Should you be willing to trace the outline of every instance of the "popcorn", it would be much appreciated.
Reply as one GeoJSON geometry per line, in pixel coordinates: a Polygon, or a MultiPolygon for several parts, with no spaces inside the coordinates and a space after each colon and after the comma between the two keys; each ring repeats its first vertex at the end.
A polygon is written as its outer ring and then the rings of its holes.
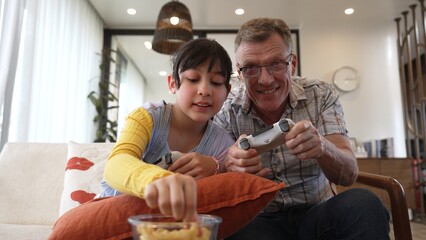
{"type": "Polygon", "coordinates": [[[211,235],[211,231],[205,227],[198,227],[198,225],[194,223],[195,224],[185,224],[182,229],[178,227],[169,229],[161,228],[157,226],[149,226],[142,224],[138,226],[138,231],[141,235],[139,240],[209,240],[211,235]]]}

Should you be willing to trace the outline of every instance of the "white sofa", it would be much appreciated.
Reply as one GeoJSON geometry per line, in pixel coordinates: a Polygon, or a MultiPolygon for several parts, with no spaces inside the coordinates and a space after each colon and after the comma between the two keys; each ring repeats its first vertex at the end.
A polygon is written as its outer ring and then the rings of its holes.
{"type": "MultiPolygon", "coordinates": [[[[55,222],[58,218],[60,214],[60,208],[63,208],[61,198],[64,191],[64,182],[67,164],[68,156],[67,156],[70,143],[7,143],[0,154],[0,239],[16,240],[21,239],[47,239],[55,222]]],[[[113,144],[109,143],[92,143],[83,145],[85,148],[100,149],[108,153],[103,153],[102,157],[105,161],[113,144]]],[[[103,170],[98,169],[98,176],[100,171],[103,170]]],[[[73,178],[68,180],[75,181],[73,178]]]]}

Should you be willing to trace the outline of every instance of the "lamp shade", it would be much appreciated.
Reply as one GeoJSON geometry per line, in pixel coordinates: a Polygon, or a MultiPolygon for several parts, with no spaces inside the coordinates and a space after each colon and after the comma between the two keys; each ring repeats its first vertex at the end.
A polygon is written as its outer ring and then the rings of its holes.
{"type": "Polygon", "coordinates": [[[155,31],[152,45],[152,49],[160,53],[167,54],[173,54],[179,47],[193,38],[192,26],[192,22],[189,10],[185,5],[176,1],[172,1],[165,4],[161,9],[158,17],[155,31]]]}

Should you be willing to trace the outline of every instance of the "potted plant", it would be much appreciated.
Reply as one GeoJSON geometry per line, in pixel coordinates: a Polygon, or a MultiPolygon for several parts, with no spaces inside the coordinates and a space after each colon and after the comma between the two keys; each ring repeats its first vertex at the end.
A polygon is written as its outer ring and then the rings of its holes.
{"type": "Polygon", "coordinates": [[[111,49],[103,48],[101,55],[101,62],[99,66],[101,74],[98,85],[100,92],[92,91],[88,94],[88,97],[94,106],[96,110],[96,114],[93,120],[98,126],[96,133],[96,137],[94,142],[115,142],[117,139],[117,121],[108,118],[108,111],[114,109],[118,108],[118,99],[114,91],[119,87],[110,81],[110,64],[113,63],[115,64],[115,60],[111,55],[117,51],[111,49]]]}

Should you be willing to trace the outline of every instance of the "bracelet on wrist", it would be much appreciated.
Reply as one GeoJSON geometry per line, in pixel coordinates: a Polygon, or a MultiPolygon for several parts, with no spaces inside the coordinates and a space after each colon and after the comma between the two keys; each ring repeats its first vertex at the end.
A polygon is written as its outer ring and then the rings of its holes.
{"type": "Polygon", "coordinates": [[[218,174],[220,169],[220,164],[219,160],[218,160],[214,157],[212,157],[216,164],[216,169],[214,174],[218,174]]]}

